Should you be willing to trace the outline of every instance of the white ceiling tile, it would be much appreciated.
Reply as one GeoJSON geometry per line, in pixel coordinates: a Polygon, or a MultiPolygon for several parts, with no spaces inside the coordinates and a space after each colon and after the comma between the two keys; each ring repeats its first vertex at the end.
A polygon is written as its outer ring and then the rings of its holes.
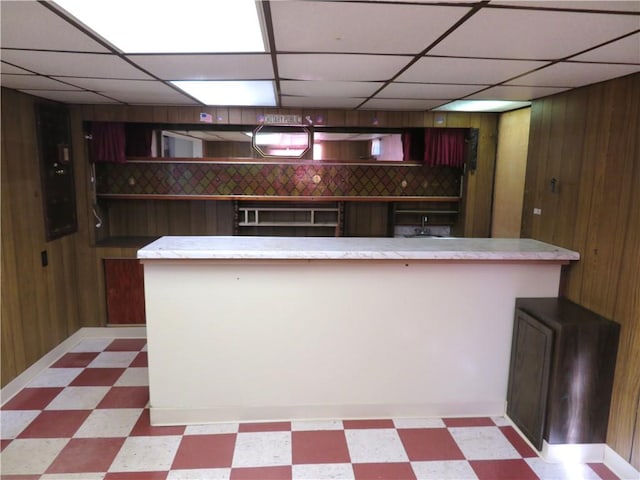
{"type": "Polygon", "coordinates": [[[130,55],[128,58],[149,72],[164,80],[237,80],[260,79],[271,79],[274,75],[270,54],[206,54],[204,55],[130,55]]]}
{"type": "Polygon", "coordinates": [[[30,74],[30,72],[28,71],[12,65],[3,62],[1,63],[0,64],[0,72],[4,74],[30,74]]]}
{"type": "Polygon", "coordinates": [[[171,104],[193,105],[198,104],[187,96],[165,84],[159,81],[128,80],[108,79],[97,79],[65,77],[62,79],[77,86],[100,93],[106,96],[125,103],[158,104],[164,103],[171,104]]]}
{"type": "Polygon", "coordinates": [[[397,78],[396,81],[409,82],[473,84],[479,84],[483,85],[499,83],[545,65],[545,62],[513,60],[498,60],[428,57],[423,57],[397,78]]]}
{"type": "Polygon", "coordinates": [[[325,108],[348,109],[352,109],[356,107],[366,99],[362,98],[332,97],[316,97],[294,96],[288,96],[282,95],[282,106],[288,108],[296,108],[300,107],[307,108],[325,108]]]}
{"type": "Polygon", "coordinates": [[[592,0],[583,1],[577,0],[557,0],[553,1],[545,0],[532,1],[518,0],[492,0],[491,5],[508,5],[522,7],[533,7],[559,9],[594,10],[609,11],[623,11],[636,12],[640,11],[640,3],[636,0],[602,0],[598,1],[592,0]]]}
{"type": "Polygon", "coordinates": [[[395,98],[418,99],[453,99],[465,96],[486,87],[482,85],[465,85],[408,83],[394,82],[383,89],[377,96],[379,98],[395,98]]]}
{"type": "MultiPolygon", "coordinates": [[[[377,0],[361,1],[275,0],[270,3],[277,49],[277,63],[283,107],[355,109],[386,82],[395,80],[365,105],[364,109],[427,110],[432,99],[442,103],[468,96],[480,99],[505,99],[538,98],[574,87],[622,76],[639,70],[640,62],[640,1],[591,1],[569,0],[539,1],[509,0],[491,1],[398,78],[394,78],[414,57],[470,11],[476,0],[377,0]],[[544,68],[548,59],[562,58],[593,48],[560,64],[544,68]],[[630,36],[597,48],[601,44],[633,32],[630,36]],[[508,86],[486,87],[508,81],[508,86]]],[[[44,2],[0,0],[2,85],[73,103],[110,103],[120,99],[124,103],[194,105],[193,100],[152,77],[168,80],[270,80],[274,78],[271,55],[258,53],[129,55],[126,59],[141,66],[142,71],[106,49],[44,6],[44,2]],[[108,94],[112,99],[91,92],[53,91],[59,89],[70,90],[75,87],[108,94]],[[54,77],[69,86],[30,72],[54,77]]]]}
{"type": "Polygon", "coordinates": [[[428,53],[434,55],[461,56],[473,57],[552,60],[566,57],[636,30],[640,25],[638,16],[556,11],[540,11],[493,8],[485,8],[473,16],[428,53]]]}
{"type": "Polygon", "coordinates": [[[633,63],[640,64],[640,33],[626,37],[625,38],[571,58],[570,60],[615,63],[633,63]]]}
{"type": "Polygon", "coordinates": [[[66,91],[32,90],[19,90],[23,92],[31,95],[65,103],[81,104],[119,103],[113,100],[92,92],[82,91],[66,91]]]}
{"type": "Polygon", "coordinates": [[[158,85],[165,88],[169,88],[161,82],[150,80],[129,80],[113,79],[91,78],[67,77],[54,77],[85,89],[96,91],[124,92],[131,91],[140,92],[151,89],[157,89],[158,85]]]}
{"type": "Polygon", "coordinates": [[[33,75],[5,74],[4,71],[0,77],[0,83],[2,87],[17,89],[23,89],[62,90],[79,90],[78,88],[43,76],[33,75]]]}
{"type": "Polygon", "coordinates": [[[521,101],[529,101],[536,98],[540,98],[559,93],[568,89],[567,88],[553,87],[519,86],[504,86],[493,87],[478,93],[470,95],[464,99],[487,100],[498,100],[521,101]]]}
{"type": "Polygon", "coordinates": [[[316,81],[280,81],[281,93],[287,95],[310,96],[328,97],[335,96],[358,97],[367,97],[371,95],[384,84],[380,82],[350,82],[330,81],[326,82],[316,81]]]}
{"type": "Polygon", "coordinates": [[[510,85],[534,85],[543,86],[576,87],[587,85],[623,76],[640,71],[640,65],[606,64],[561,62],[521,77],[507,83],[510,85]]]}
{"type": "Polygon", "coordinates": [[[116,93],[111,97],[122,102],[133,105],[166,105],[189,106],[196,106],[201,104],[185,96],[178,93],[158,95],[149,93],[141,94],[116,93]]]}
{"type": "Polygon", "coordinates": [[[107,52],[107,49],[37,2],[33,1],[10,1],[2,0],[0,4],[0,43],[3,48],[14,48],[60,50],[92,52],[107,52]]]}
{"type": "Polygon", "coordinates": [[[449,100],[444,99],[440,100],[419,100],[397,99],[385,99],[375,98],[367,101],[360,109],[367,110],[416,110],[425,111],[447,103],[449,100]]]}
{"type": "Polygon", "coordinates": [[[412,57],[401,56],[341,54],[281,54],[277,56],[279,75],[285,79],[312,80],[341,81],[349,80],[358,81],[385,81],[391,78],[410,61],[412,57]]]}
{"type": "Polygon", "coordinates": [[[65,76],[116,78],[143,79],[152,78],[137,69],[115,55],[107,54],[66,53],[45,51],[28,51],[8,50],[2,49],[2,56],[3,60],[44,75],[65,76]]]}
{"type": "Polygon", "coordinates": [[[420,53],[470,10],[467,6],[449,6],[394,4],[375,4],[340,2],[296,1],[282,1],[270,2],[274,29],[275,43],[277,51],[296,52],[353,52],[415,54],[420,53]]]}
{"type": "Polygon", "coordinates": [[[126,103],[137,104],[149,104],[198,105],[199,103],[179,91],[172,88],[159,81],[111,81],[101,85],[96,90],[105,95],[126,103]]]}

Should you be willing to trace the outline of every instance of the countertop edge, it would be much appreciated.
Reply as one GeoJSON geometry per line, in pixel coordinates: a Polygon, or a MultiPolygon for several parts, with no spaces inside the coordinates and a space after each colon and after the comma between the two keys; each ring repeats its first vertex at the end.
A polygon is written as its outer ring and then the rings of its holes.
{"type": "Polygon", "coordinates": [[[580,259],[580,253],[532,239],[477,239],[471,238],[437,239],[365,238],[272,237],[164,237],[139,250],[137,258],[144,261],[159,260],[412,260],[465,261],[539,261],[565,263],[580,259]]]}

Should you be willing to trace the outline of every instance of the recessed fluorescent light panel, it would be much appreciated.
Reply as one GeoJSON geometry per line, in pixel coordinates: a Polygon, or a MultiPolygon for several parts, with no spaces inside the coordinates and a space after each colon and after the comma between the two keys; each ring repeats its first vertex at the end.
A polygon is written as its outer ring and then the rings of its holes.
{"type": "Polygon", "coordinates": [[[262,17],[255,0],[104,0],[100,1],[78,0],[55,0],[57,4],[78,20],[124,53],[194,53],[243,52],[266,52],[262,25],[262,17]]]}
{"type": "Polygon", "coordinates": [[[272,81],[172,81],[171,83],[206,105],[235,106],[276,106],[274,85],[272,81]]]}
{"type": "Polygon", "coordinates": [[[511,101],[489,100],[458,100],[434,109],[436,111],[452,111],[475,112],[504,112],[528,106],[532,103],[528,101],[511,101]]]}

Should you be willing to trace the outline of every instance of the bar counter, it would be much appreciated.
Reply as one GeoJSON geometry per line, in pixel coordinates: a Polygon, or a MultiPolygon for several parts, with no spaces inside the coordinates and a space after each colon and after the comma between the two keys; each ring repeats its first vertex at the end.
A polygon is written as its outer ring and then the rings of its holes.
{"type": "Polygon", "coordinates": [[[164,237],[137,251],[145,272],[151,420],[154,425],[191,424],[220,422],[483,415],[504,415],[515,298],[557,296],[561,266],[580,257],[578,253],[534,240],[518,239],[408,238],[164,237]]]}

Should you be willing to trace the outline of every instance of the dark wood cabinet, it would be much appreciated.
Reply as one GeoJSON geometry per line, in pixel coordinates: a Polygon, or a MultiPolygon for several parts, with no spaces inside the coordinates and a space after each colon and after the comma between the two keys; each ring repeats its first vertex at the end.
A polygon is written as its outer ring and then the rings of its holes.
{"type": "Polygon", "coordinates": [[[143,267],[139,260],[126,258],[120,259],[104,259],[105,280],[107,303],[107,324],[146,324],[145,309],[144,278],[143,267]]]}
{"type": "Polygon", "coordinates": [[[564,298],[555,298],[522,298],[516,300],[516,306],[507,397],[507,414],[539,451],[544,440],[551,444],[605,443],[619,335],[619,325],[564,298]]]}

